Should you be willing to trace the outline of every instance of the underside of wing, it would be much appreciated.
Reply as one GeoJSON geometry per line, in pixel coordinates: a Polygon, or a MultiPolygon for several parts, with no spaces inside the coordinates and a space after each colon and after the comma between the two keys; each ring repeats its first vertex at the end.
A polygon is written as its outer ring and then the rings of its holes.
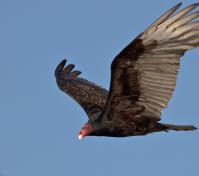
{"type": "Polygon", "coordinates": [[[110,90],[107,103],[106,108],[102,113],[106,116],[110,116],[113,112],[117,112],[117,106],[112,105],[116,102],[127,102],[123,110],[119,111],[123,114],[117,116],[117,118],[131,118],[136,117],[135,110],[133,116],[131,112],[133,108],[138,108],[137,115],[141,117],[153,118],[155,120],[160,120],[162,110],[167,107],[169,101],[175,88],[178,71],[179,71],[180,59],[186,51],[199,46],[199,22],[197,20],[199,16],[199,12],[192,12],[199,4],[198,2],[186,8],[175,14],[174,14],[181,4],[176,5],[162,16],[141,34],[123,50],[119,54],[112,62],[111,83],[110,90]]]}
{"type": "Polygon", "coordinates": [[[137,38],[142,40],[142,44],[145,50],[139,57],[135,65],[135,69],[138,69],[139,75],[140,94],[139,99],[137,103],[146,107],[144,111],[142,115],[149,117],[155,117],[156,119],[160,119],[162,109],[166,108],[170,99],[175,88],[177,76],[179,70],[180,64],[180,57],[184,55],[185,51],[192,49],[199,46],[199,22],[194,20],[199,18],[199,12],[195,12],[189,13],[193,10],[199,5],[198,2],[182,10],[176,14],[171,17],[172,13],[167,14],[172,11],[174,12],[179,5],[176,6],[169,11],[164,15],[162,16],[162,20],[156,22],[137,38]]]}
{"type": "Polygon", "coordinates": [[[78,102],[86,112],[87,113],[89,118],[94,118],[99,115],[99,114],[102,110],[103,109],[107,99],[108,94],[107,90],[97,85],[82,78],[77,77],[81,74],[81,72],[76,70],[72,71],[75,65],[71,64],[70,64],[65,67],[66,61],[67,60],[63,60],[57,67],[55,71],[55,74],[58,87],[64,92],[71,96],[74,100],[78,102]]]}

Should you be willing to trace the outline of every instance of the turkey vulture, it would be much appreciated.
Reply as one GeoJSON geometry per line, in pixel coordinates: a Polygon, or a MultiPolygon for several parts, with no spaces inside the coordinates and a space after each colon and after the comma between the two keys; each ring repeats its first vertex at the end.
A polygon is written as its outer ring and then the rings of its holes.
{"type": "Polygon", "coordinates": [[[61,90],[69,95],[80,104],[87,114],[89,119],[87,123],[83,127],[80,132],[78,137],[81,139],[86,136],[99,136],[122,137],[141,135],[145,135],[149,133],[156,132],[174,130],[178,131],[191,130],[196,130],[196,127],[188,125],[173,125],[160,123],[161,117],[161,111],[166,108],[174,90],[180,64],[180,59],[184,54],[188,50],[195,48],[199,46],[199,21],[195,21],[199,16],[199,12],[192,12],[199,4],[197,3],[191,5],[177,13],[174,12],[181,6],[181,2],[169,10],[143,32],[135,39],[115,57],[111,65],[111,79],[109,91],[85,79],[78,77],[81,73],[80,71],[73,71],[74,65],[69,63],[65,68],[66,60],[63,60],[56,68],[55,73],[57,84],[61,90]]]}

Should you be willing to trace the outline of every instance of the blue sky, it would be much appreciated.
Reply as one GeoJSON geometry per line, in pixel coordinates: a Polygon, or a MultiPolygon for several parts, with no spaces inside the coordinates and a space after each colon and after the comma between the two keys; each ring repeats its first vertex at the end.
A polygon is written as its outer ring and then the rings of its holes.
{"type": "MultiPolygon", "coordinates": [[[[199,175],[199,151],[199,132],[176,132],[152,134],[144,137],[116,138],[90,137],[78,142],[77,135],[80,129],[87,119],[86,114],[73,100],[58,90],[55,82],[54,73],[55,67],[63,58],[67,58],[69,62],[75,64],[77,69],[83,71],[82,76],[107,88],[109,87],[110,69],[110,64],[115,55],[149,25],[163,13],[178,2],[177,0],[167,1],[126,0],[122,1],[108,0],[86,0],[82,1],[72,0],[36,0],[32,1],[24,0],[1,0],[0,5],[0,106],[0,175],[11,176],[51,176],[82,175],[93,176],[112,175],[116,176],[127,175],[151,175],[155,176],[178,175],[184,176],[191,175],[199,175]]],[[[164,110],[162,121],[167,123],[186,124],[192,124],[199,127],[199,111],[198,106],[199,92],[199,83],[198,79],[199,71],[199,49],[187,53],[182,60],[177,87],[168,109],[164,110]]],[[[184,7],[197,1],[184,0],[184,7]]]]}

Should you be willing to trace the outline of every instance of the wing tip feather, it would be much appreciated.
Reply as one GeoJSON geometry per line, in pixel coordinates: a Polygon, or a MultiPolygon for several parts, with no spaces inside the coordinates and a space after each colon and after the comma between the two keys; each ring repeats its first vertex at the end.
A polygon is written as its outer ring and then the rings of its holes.
{"type": "Polygon", "coordinates": [[[58,82],[58,80],[61,80],[72,79],[76,79],[81,73],[82,72],[78,70],[74,70],[73,72],[73,70],[75,66],[74,64],[69,64],[66,66],[65,67],[67,60],[65,59],[61,61],[58,65],[55,70],[55,76],[58,82]]]}
{"type": "Polygon", "coordinates": [[[174,6],[174,7],[179,8],[182,4],[182,2],[179,3],[174,6]]]}
{"type": "Polygon", "coordinates": [[[66,59],[63,59],[58,65],[55,70],[55,76],[56,78],[63,69],[67,61],[66,59]]]}

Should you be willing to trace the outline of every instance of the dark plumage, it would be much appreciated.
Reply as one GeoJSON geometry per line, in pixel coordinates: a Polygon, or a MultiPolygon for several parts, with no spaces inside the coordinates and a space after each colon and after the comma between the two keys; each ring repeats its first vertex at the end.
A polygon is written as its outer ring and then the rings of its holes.
{"type": "Polygon", "coordinates": [[[111,80],[109,92],[93,83],[78,77],[82,73],[78,71],[72,71],[75,65],[69,64],[65,68],[66,60],[63,60],[57,67],[55,71],[56,80],[60,89],[68,94],[81,105],[88,115],[89,119],[80,132],[79,138],[86,136],[104,136],[121,137],[139,135],[145,135],[152,132],[175,130],[179,131],[184,130],[196,130],[195,126],[187,126],[164,124],[158,122],[161,120],[161,111],[166,108],[174,90],[180,63],[180,59],[186,51],[195,48],[199,46],[199,21],[195,21],[199,16],[199,12],[192,12],[199,4],[198,2],[188,7],[173,15],[181,5],[181,2],[168,11],[142,33],[117,55],[111,65],[111,80]]]}

